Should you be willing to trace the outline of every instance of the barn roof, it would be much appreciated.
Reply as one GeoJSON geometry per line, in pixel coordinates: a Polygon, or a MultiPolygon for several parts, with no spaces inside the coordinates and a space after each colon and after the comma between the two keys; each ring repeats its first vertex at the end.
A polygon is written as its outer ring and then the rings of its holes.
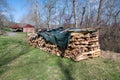
{"type": "Polygon", "coordinates": [[[16,24],[15,24],[10,28],[16,29],[17,28],[21,28],[20,25],[16,24]]]}
{"type": "Polygon", "coordinates": [[[35,27],[29,24],[28,24],[23,27],[25,28],[33,28],[35,27]]]}

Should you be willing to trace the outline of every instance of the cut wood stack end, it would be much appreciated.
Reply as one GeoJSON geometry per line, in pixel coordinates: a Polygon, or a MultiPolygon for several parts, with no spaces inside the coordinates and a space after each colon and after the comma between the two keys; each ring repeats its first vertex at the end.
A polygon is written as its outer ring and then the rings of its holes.
{"type": "Polygon", "coordinates": [[[66,55],[69,56],[76,61],[79,61],[85,59],[96,57],[100,56],[100,50],[99,41],[98,36],[99,38],[98,33],[99,32],[94,32],[92,33],[71,33],[71,36],[70,43],[67,50],[66,51],[66,55]]]}
{"type": "MultiPolygon", "coordinates": [[[[70,42],[68,46],[69,47],[65,50],[64,55],[64,57],[71,58],[75,61],[79,61],[85,59],[92,58],[100,56],[100,52],[99,39],[98,32],[94,32],[90,33],[89,32],[87,33],[83,33],[77,32],[79,33],[74,32],[72,33],[71,34],[70,42]]],[[[44,51],[46,51],[52,54],[54,54],[58,56],[59,56],[63,53],[62,52],[57,46],[58,45],[54,45],[46,42],[42,36],[41,35],[38,39],[35,33],[34,35],[32,35],[28,37],[28,40],[31,46],[32,44],[33,46],[38,48],[44,51]]]]}

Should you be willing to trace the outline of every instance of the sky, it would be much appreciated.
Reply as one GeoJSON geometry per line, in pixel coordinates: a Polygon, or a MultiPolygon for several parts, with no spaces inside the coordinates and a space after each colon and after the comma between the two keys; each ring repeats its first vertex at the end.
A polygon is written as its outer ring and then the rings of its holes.
{"type": "Polygon", "coordinates": [[[14,20],[15,22],[19,22],[21,17],[25,14],[26,14],[26,8],[27,10],[26,6],[27,7],[25,4],[26,2],[25,1],[27,0],[7,0],[9,5],[10,5],[13,11],[11,11],[14,16],[14,20]]]}
{"type": "MultiPolygon", "coordinates": [[[[14,17],[14,21],[19,23],[21,18],[22,17],[27,14],[29,5],[26,4],[28,3],[27,0],[7,0],[8,4],[9,4],[13,11],[11,11],[14,17]]],[[[42,4],[41,5],[44,3],[45,3],[46,0],[41,0],[42,4]]]]}

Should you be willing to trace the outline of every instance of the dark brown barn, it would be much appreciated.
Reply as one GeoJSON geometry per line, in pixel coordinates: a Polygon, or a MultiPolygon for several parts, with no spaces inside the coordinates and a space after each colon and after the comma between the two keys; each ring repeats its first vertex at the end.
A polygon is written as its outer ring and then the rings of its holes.
{"type": "Polygon", "coordinates": [[[23,28],[23,32],[30,32],[34,33],[35,31],[35,30],[34,26],[33,26],[29,24],[25,25],[23,28]]]}
{"type": "Polygon", "coordinates": [[[21,27],[17,24],[16,24],[12,26],[12,29],[17,29],[21,27]]]}
{"type": "Polygon", "coordinates": [[[14,30],[12,31],[22,31],[22,27],[18,24],[14,24],[11,28],[14,30]]]}

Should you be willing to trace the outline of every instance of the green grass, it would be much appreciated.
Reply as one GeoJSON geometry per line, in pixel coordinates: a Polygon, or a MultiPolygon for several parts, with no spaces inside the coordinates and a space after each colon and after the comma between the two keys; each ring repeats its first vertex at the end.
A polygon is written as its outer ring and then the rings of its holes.
{"type": "Polygon", "coordinates": [[[11,31],[11,28],[2,28],[2,30],[7,31],[11,31]]]}
{"type": "Polygon", "coordinates": [[[29,45],[26,40],[25,35],[24,33],[18,33],[18,35],[12,37],[6,36],[1,36],[0,39],[0,80],[120,80],[120,61],[116,61],[112,59],[109,59],[97,58],[85,60],[79,62],[75,62],[70,59],[58,57],[45,52],[35,48],[29,45]]]}

